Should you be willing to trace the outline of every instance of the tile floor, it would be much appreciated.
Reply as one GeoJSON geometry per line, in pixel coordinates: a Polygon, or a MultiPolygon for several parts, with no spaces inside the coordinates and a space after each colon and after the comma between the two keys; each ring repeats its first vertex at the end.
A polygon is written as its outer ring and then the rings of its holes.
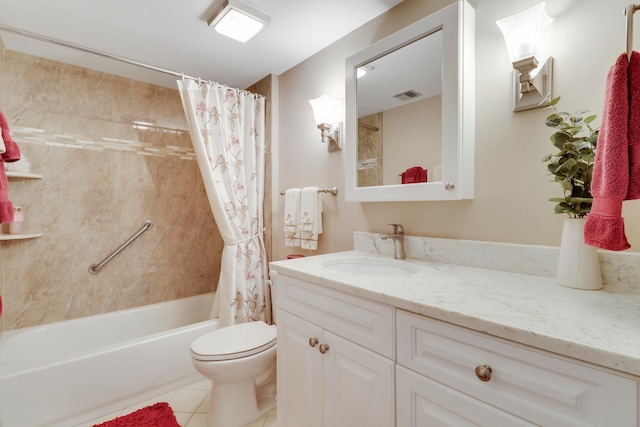
{"type": "MultiPolygon", "coordinates": [[[[151,405],[155,403],[164,401],[170,404],[181,427],[207,427],[207,415],[209,404],[210,381],[206,379],[181,388],[172,392],[167,393],[114,413],[105,416],[87,423],[82,424],[76,427],[89,427],[112,419],[118,416],[125,415],[143,407],[151,405]]],[[[247,425],[244,427],[276,427],[276,412],[275,409],[262,418],[247,425]]]]}

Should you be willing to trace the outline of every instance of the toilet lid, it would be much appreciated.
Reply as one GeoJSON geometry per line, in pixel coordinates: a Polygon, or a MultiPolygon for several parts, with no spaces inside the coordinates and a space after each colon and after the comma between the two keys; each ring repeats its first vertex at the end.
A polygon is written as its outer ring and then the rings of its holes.
{"type": "Polygon", "coordinates": [[[207,333],[194,341],[191,346],[191,352],[194,358],[205,361],[228,360],[245,357],[259,353],[275,345],[276,341],[276,329],[275,325],[270,326],[261,321],[251,322],[233,325],[207,333]]]}

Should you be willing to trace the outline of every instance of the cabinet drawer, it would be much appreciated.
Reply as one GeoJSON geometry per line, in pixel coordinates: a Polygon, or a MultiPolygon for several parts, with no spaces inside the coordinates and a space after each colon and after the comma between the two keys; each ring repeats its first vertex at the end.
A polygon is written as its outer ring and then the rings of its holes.
{"type": "Polygon", "coordinates": [[[401,366],[397,366],[396,371],[397,401],[397,427],[430,427],[434,426],[449,427],[476,427],[480,426],[503,427],[535,427],[536,425],[523,420],[492,406],[479,401],[442,384],[420,375],[401,366]]]}
{"type": "Polygon", "coordinates": [[[586,426],[637,427],[637,382],[632,379],[570,361],[552,354],[530,349],[445,323],[398,311],[397,315],[398,363],[443,384],[535,424],[547,426],[586,426]],[[476,367],[488,365],[491,369],[490,381],[482,382],[475,374],[476,367]]]}
{"type": "Polygon", "coordinates": [[[388,306],[370,301],[341,292],[315,285],[280,274],[278,274],[276,281],[277,310],[285,310],[336,334],[394,360],[394,309],[388,306]]]}

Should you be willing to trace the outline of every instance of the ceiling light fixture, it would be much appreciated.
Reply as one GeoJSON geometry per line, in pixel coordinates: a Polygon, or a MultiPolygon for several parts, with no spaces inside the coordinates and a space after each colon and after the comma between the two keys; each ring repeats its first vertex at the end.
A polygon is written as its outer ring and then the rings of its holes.
{"type": "Polygon", "coordinates": [[[262,12],[246,4],[239,0],[225,0],[221,6],[208,21],[208,25],[213,27],[219,33],[244,43],[257,34],[270,21],[270,17],[262,12]]]}
{"type": "Polygon", "coordinates": [[[358,79],[364,76],[368,72],[373,70],[375,68],[372,66],[368,65],[364,65],[362,66],[357,68],[357,76],[356,76],[358,79]]]}

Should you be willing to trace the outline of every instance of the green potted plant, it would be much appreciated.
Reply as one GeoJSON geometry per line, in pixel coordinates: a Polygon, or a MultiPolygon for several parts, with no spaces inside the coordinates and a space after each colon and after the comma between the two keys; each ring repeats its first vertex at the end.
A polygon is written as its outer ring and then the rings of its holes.
{"type": "Polygon", "coordinates": [[[556,204],[553,212],[559,214],[567,214],[572,218],[583,218],[590,212],[593,200],[591,193],[591,184],[598,133],[598,129],[592,128],[590,124],[595,120],[596,115],[585,116],[588,110],[581,110],[574,113],[560,112],[555,106],[560,100],[560,96],[551,100],[549,108],[554,112],[545,119],[546,126],[557,129],[550,137],[551,142],[559,151],[554,154],[549,154],[541,160],[547,163],[547,170],[561,186],[564,194],[562,198],[554,198],[548,199],[556,204]]]}
{"type": "Polygon", "coordinates": [[[561,186],[564,196],[548,199],[555,203],[554,212],[558,214],[568,214],[564,222],[556,280],[557,284],[574,288],[594,290],[602,288],[598,254],[596,248],[584,244],[584,226],[585,218],[591,210],[593,199],[591,192],[591,186],[598,134],[598,129],[591,126],[597,115],[589,115],[585,117],[587,110],[581,110],[574,113],[560,112],[556,106],[560,100],[560,96],[551,100],[549,106],[554,112],[545,119],[546,126],[556,129],[550,138],[554,147],[558,148],[558,153],[546,155],[542,161],[547,163],[547,170],[561,186]]]}

